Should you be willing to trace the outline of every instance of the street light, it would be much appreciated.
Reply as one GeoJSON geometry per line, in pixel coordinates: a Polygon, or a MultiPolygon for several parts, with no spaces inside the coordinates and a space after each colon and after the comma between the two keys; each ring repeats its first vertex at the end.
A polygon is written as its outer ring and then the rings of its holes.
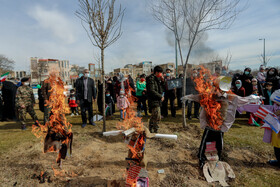
{"type": "Polygon", "coordinates": [[[265,38],[261,39],[258,40],[263,40],[264,41],[263,54],[263,64],[266,68],[266,64],[265,53],[265,38]]]}

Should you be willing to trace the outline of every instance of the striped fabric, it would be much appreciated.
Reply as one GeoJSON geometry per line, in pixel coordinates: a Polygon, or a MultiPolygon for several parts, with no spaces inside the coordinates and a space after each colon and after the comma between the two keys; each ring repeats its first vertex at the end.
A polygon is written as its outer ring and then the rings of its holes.
{"type": "Polygon", "coordinates": [[[275,115],[273,113],[264,107],[262,106],[260,106],[256,113],[254,113],[255,116],[263,120],[265,119],[263,118],[266,118],[268,114],[270,114],[275,115]]]}
{"type": "Polygon", "coordinates": [[[280,130],[280,124],[279,120],[273,115],[269,114],[262,120],[269,125],[273,131],[278,134],[280,130]]]}
{"type": "Polygon", "coordinates": [[[133,164],[131,164],[131,165],[127,172],[126,185],[126,187],[130,187],[134,185],[135,183],[136,185],[137,179],[137,178],[142,168],[140,166],[133,164]]]}

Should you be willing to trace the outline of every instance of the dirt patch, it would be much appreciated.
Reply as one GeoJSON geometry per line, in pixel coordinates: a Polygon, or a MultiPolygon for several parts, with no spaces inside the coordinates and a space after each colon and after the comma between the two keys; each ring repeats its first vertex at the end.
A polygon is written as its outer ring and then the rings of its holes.
{"type": "MultiPolygon", "coordinates": [[[[73,146],[73,155],[62,162],[63,171],[56,167],[55,161],[57,154],[53,153],[43,154],[40,140],[27,142],[21,144],[5,154],[0,155],[1,162],[0,167],[0,177],[1,185],[6,186],[99,186],[106,186],[108,180],[124,180],[126,164],[125,159],[128,150],[121,137],[104,137],[99,133],[103,126],[99,123],[97,127],[87,126],[83,129],[78,125],[73,126],[74,137],[73,146]],[[38,180],[31,179],[34,174],[38,175],[42,171],[47,172],[52,176],[51,183],[46,182],[40,185],[38,180]],[[60,173],[54,176],[53,166],[60,173]]],[[[147,167],[150,182],[150,186],[175,186],[209,186],[198,167],[198,161],[196,156],[199,145],[202,132],[197,123],[189,124],[187,128],[182,128],[180,123],[175,123],[163,122],[160,126],[159,133],[174,134],[178,134],[178,140],[154,139],[147,140],[146,149],[146,154],[149,161],[147,167]],[[163,175],[157,172],[161,169],[165,169],[163,175]]],[[[238,179],[229,183],[235,186],[246,184],[241,178],[244,173],[239,173],[239,171],[251,168],[259,168],[264,167],[269,170],[276,170],[268,166],[265,162],[271,155],[267,153],[259,152],[249,148],[243,149],[229,147],[225,144],[223,159],[231,165],[238,179]]],[[[116,120],[108,123],[108,130],[115,130],[116,120]]]]}

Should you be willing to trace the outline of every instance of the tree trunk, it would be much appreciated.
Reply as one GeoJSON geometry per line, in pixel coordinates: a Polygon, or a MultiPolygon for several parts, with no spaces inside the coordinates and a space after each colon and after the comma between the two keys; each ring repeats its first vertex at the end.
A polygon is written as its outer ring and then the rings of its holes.
{"type": "Polygon", "coordinates": [[[104,50],[105,49],[101,48],[101,56],[102,72],[102,77],[101,75],[102,82],[101,80],[102,84],[102,106],[103,110],[102,108],[103,114],[103,132],[106,132],[106,120],[105,105],[105,89],[106,85],[105,87],[104,68],[104,50]]]}
{"type": "MultiPolygon", "coordinates": [[[[183,79],[183,83],[182,96],[185,96],[186,94],[186,86],[187,70],[187,66],[185,66],[184,69],[183,79]]],[[[183,103],[182,111],[183,123],[183,128],[186,128],[186,103],[183,103]]]]}

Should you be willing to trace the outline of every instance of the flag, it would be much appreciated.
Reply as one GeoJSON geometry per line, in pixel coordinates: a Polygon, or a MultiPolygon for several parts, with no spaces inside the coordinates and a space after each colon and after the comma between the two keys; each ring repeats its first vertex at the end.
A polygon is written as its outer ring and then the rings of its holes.
{"type": "Polygon", "coordinates": [[[278,119],[273,115],[270,114],[266,116],[263,120],[263,121],[269,125],[273,131],[278,134],[280,130],[280,123],[278,119]]]}
{"type": "Polygon", "coordinates": [[[253,125],[260,127],[260,125],[256,122],[252,113],[251,112],[250,117],[248,121],[248,124],[253,125]]]}
{"type": "Polygon", "coordinates": [[[6,73],[2,75],[1,74],[0,81],[0,82],[4,82],[6,79],[9,73],[8,71],[7,73],[6,73]]]}
{"type": "Polygon", "coordinates": [[[263,120],[264,120],[265,116],[266,118],[268,114],[274,115],[271,111],[262,106],[260,106],[256,113],[254,113],[255,116],[263,120]]]}
{"type": "Polygon", "coordinates": [[[129,186],[133,186],[131,185],[136,184],[137,180],[137,178],[142,168],[139,166],[133,163],[132,162],[127,172],[126,185],[127,187],[129,186]]]}

